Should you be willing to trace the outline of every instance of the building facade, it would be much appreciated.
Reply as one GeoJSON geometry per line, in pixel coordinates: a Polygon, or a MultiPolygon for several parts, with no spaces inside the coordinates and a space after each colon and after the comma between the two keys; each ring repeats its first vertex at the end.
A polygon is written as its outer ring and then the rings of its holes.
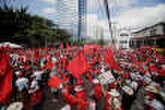
{"type": "Polygon", "coordinates": [[[131,38],[132,38],[130,31],[126,29],[122,29],[124,30],[120,30],[119,34],[116,40],[117,48],[124,49],[129,49],[130,47],[129,43],[131,38]]]}
{"type": "Polygon", "coordinates": [[[57,9],[56,16],[56,22],[59,26],[59,28],[65,29],[72,34],[73,38],[73,39],[77,40],[82,39],[86,36],[86,21],[87,5],[87,0],[57,0],[56,5],[56,11],[57,9]]]}
{"type": "Polygon", "coordinates": [[[134,36],[137,37],[147,36],[160,35],[164,35],[165,33],[165,23],[161,22],[161,23],[156,24],[149,27],[147,27],[143,29],[133,33],[134,36]]]}
{"type": "Polygon", "coordinates": [[[160,47],[165,47],[165,23],[161,22],[159,23],[158,23],[149,27],[147,27],[139,31],[133,33],[134,37],[135,38],[132,38],[130,42],[130,46],[133,48],[137,48],[143,46],[149,46],[158,47],[162,48],[160,47]]]}

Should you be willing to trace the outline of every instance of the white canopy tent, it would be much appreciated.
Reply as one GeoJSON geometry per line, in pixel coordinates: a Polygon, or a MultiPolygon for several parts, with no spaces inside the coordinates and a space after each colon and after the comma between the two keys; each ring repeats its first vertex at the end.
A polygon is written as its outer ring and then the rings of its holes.
{"type": "Polygon", "coordinates": [[[0,43],[0,47],[5,47],[9,46],[11,48],[24,48],[20,45],[8,42],[2,42],[4,43],[0,43]]]}

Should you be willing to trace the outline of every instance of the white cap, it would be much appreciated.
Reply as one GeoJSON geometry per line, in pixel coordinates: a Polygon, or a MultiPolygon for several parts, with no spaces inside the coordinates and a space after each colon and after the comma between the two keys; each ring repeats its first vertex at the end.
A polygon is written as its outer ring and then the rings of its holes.
{"type": "Polygon", "coordinates": [[[126,85],[122,87],[122,90],[129,95],[133,95],[134,93],[133,89],[128,86],[126,86],[126,85]]]}
{"type": "Polygon", "coordinates": [[[134,90],[137,90],[138,86],[138,83],[136,81],[132,81],[130,85],[134,90]]]}
{"type": "Polygon", "coordinates": [[[144,82],[150,83],[151,81],[152,83],[152,79],[146,76],[144,76],[144,82]]]}
{"type": "Polygon", "coordinates": [[[77,86],[73,89],[77,92],[79,92],[84,90],[84,88],[83,87],[79,85],[80,86],[77,86]]]}
{"type": "Polygon", "coordinates": [[[153,82],[151,84],[145,87],[145,90],[153,93],[159,93],[160,92],[159,89],[159,85],[157,83],[153,82]]]}
{"type": "Polygon", "coordinates": [[[130,84],[131,82],[131,80],[129,79],[127,80],[125,80],[127,84],[130,84]]]}
{"type": "Polygon", "coordinates": [[[148,85],[150,86],[146,86],[145,89],[146,91],[154,93],[158,93],[159,92],[154,86],[148,85]]]}
{"type": "Polygon", "coordinates": [[[107,93],[109,94],[113,96],[113,97],[117,97],[121,95],[120,94],[117,90],[113,89],[112,89],[107,93]]]}
{"type": "Polygon", "coordinates": [[[16,71],[15,74],[17,76],[21,76],[22,74],[22,72],[20,71],[16,71]]]}
{"type": "Polygon", "coordinates": [[[94,79],[93,82],[94,84],[98,84],[99,82],[99,80],[98,79],[94,79]]]}
{"type": "Polygon", "coordinates": [[[9,110],[22,110],[23,108],[23,103],[21,102],[15,102],[11,104],[10,104],[8,108],[6,109],[9,110]]]}
{"type": "Polygon", "coordinates": [[[151,72],[153,76],[154,75],[158,76],[158,73],[156,72],[151,72]]]}

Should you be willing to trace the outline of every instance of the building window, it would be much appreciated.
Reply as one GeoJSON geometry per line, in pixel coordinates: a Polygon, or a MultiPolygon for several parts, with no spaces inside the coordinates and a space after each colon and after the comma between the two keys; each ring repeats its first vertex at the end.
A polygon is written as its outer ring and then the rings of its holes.
{"type": "Polygon", "coordinates": [[[127,43],[127,40],[122,40],[124,41],[120,41],[120,43],[125,44],[127,43]]]}
{"type": "Polygon", "coordinates": [[[130,36],[126,33],[121,33],[120,36],[123,37],[124,36],[125,37],[126,36],[130,36]]]}
{"type": "Polygon", "coordinates": [[[150,35],[153,36],[151,35],[156,35],[156,31],[158,30],[154,29],[150,31],[150,35]]]}

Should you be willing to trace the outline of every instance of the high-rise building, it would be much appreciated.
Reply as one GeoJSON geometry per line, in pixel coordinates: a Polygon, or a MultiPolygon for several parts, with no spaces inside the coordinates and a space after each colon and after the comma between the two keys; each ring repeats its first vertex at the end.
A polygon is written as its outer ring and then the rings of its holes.
{"type": "Polygon", "coordinates": [[[79,0],[78,4],[79,3],[78,21],[78,35],[79,39],[84,39],[82,38],[86,36],[86,26],[87,24],[86,23],[87,19],[86,21],[87,9],[87,0],[79,0]]]}
{"type": "Polygon", "coordinates": [[[86,1],[88,0],[57,0],[56,5],[56,22],[59,26],[60,28],[65,29],[72,34],[74,40],[75,39],[77,40],[81,39],[86,36],[86,23],[87,3],[86,1]]]}

